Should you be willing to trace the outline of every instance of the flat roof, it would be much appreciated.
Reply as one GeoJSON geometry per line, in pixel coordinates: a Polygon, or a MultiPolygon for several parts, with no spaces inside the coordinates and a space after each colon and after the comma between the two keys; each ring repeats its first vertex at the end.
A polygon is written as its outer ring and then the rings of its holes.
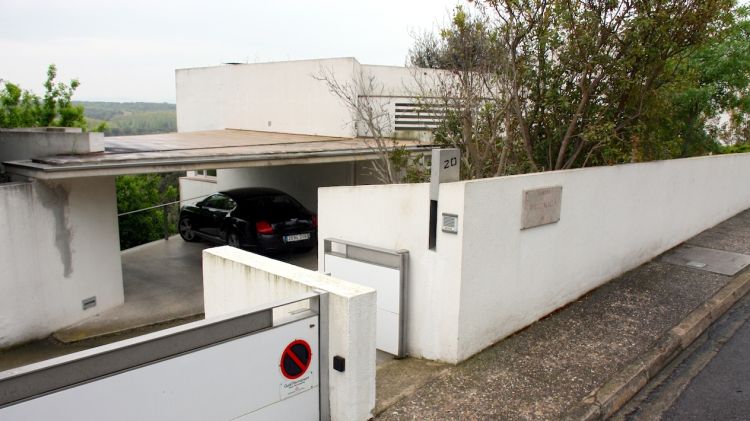
{"type": "MultiPolygon", "coordinates": [[[[219,130],[132,136],[104,137],[105,152],[74,155],[59,155],[29,160],[4,162],[7,172],[43,179],[54,179],[194,170],[259,166],[345,162],[376,159],[377,155],[371,138],[349,138],[230,129],[219,130]]],[[[414,140],[398,140],[395,144],[412,151],[424,150],[427,144],[414,140]]]]}

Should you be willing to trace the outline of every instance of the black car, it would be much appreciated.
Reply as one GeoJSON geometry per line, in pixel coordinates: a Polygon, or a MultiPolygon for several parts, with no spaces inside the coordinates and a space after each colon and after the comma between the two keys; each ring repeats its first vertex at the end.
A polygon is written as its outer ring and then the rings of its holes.
{"type": "Polygon", "coordinates": [[[258,252],[268,252],[292,250],[306,251],[313,248],[317,240],[317,220],[316,216],[288,194],[270,188],[241,188],[216,193],[193,205],[186,205],[181,209],[178,227],[179,233],[184,240],[190,242],[202,239],[258,252]]]}

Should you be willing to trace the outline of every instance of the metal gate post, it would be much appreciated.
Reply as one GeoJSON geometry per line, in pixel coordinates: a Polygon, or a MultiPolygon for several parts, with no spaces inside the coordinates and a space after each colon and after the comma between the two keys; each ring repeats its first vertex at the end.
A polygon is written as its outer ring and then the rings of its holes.
{"type": "Polygon", "coordinates": [[[327,292],[320,290],[313,290],[318,294],[316,301],[319,320],[319,389],[320,395],[319,408],[321,421],[330,421],[331,417],[330,410],[330,394],[329,371],[330,365],[329,344],[329,296],[327,292]]]}
{"type": "Polygon", "coordinates": [[[168,206],[163,206],[163,229],[164,239],[167,240],[169,239],[168,217],[167,207],[168,206]]]}

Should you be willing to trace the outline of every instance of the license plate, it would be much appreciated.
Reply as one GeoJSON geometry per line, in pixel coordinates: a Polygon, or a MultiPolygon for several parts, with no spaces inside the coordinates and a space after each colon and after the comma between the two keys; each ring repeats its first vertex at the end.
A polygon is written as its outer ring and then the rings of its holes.
{"type": "Polygon", "coordinates": [[[300,234],[294,235],[284,236],[284,241],[287,242],[293,242],[306,240],[310,239],[310,234],[308,233],[303,233],[305,234],[300,234]]]}

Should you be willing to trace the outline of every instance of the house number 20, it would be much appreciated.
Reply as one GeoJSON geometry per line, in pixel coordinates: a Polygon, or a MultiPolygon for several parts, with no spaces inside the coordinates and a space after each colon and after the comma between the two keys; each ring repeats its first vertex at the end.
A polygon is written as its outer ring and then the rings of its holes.
{"type": "Polygon", "coordinates": [[[452,158],[444,160],[443,162],[444,164],[443,168],[446,169],[457,165],[457,159],[456,157],[452,157],[452,158]]]}

